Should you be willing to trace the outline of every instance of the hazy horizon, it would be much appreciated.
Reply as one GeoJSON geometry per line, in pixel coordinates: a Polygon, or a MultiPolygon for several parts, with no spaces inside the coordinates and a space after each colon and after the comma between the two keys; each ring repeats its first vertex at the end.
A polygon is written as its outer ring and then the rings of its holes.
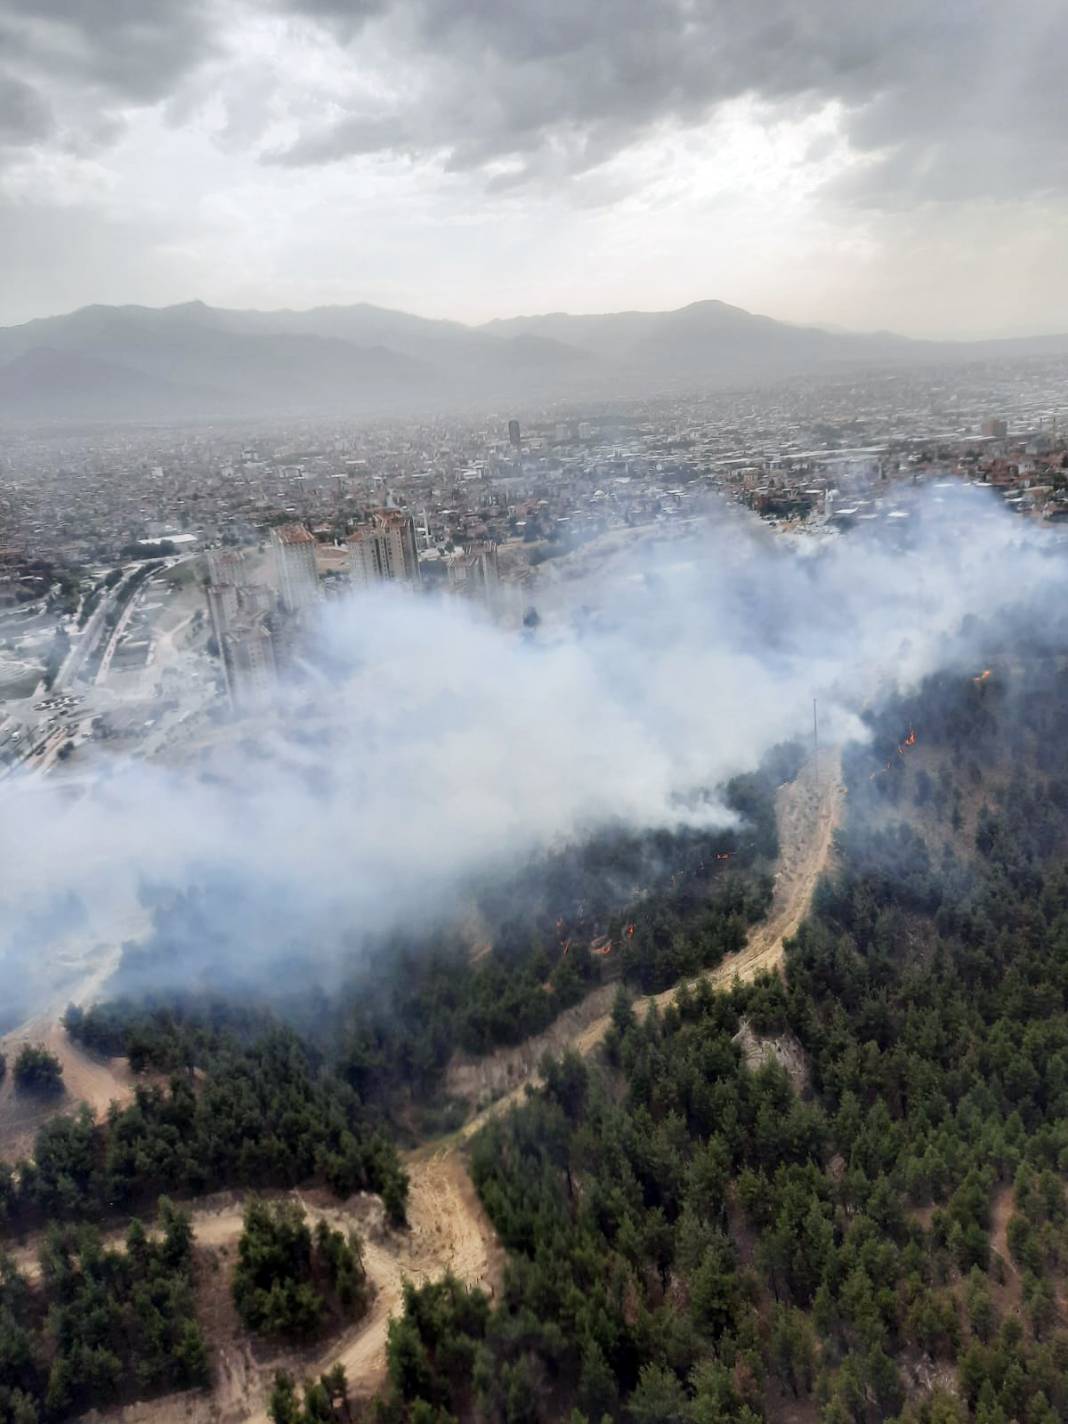
{"type": "Polygon", "coordinates": [[[985,329],[936,333],[910,331],[900,326],[870,327],[850,327],[822,320],[818,315],[808,319],[783,317],[772,311],[750,309],[720,297],[698,296],[669,308],[635,305],[610,310],[606,308],[558,308],[502,310],[484,318],[468,319],[461,316],[429,310],[425,306],[392,307],[357,296],[328,302],[293,305],[282,302],[241,305],[209,301],[196,294],[171,301],[86,301],[76,306],[38,312],[15,321],[0,320],[0,327],[21,326],[34,321],[69,316],[93,307],[134,308],[159,311],[199,305],[214,309],[251,311],[268,315],[274,312],[308,312],[322,308],[371,307],[432,321],[451,322],[476,329],[500,321],[528,321],[560,316],[593,317],[627,314],[653,315],[705,304],[719,304],[788,325],[857,335],[891,334],[917,340],[962,342],[1062,335],[1068,332],[1068,314],[1062,323],[1051,322],[1044,325],[1019,325],[1002,330],[985,329]]]}
{"type": "Polygon", "coordinates": [[[669,310],[709,297],[787,321],[938,337],[1028,334],[1067,329],[1065,97],[1056,66],[1068,35],[1068,12],[1049,0],[1015,11],[991,4],[881,7],[814,0],[801,11],[778,1],[753,13],[707,0],[604,7],[521,2],[502,11],[465,0],[224,0],[165,0],[150,12],[56,0],[2,0],[0,12],[0,259],[11,277],[0,300],[2,325],[97,303],[167,305],[194,298],[225,307],[292,308],[360,302],[474,323],[510,313],[669,310]]]}

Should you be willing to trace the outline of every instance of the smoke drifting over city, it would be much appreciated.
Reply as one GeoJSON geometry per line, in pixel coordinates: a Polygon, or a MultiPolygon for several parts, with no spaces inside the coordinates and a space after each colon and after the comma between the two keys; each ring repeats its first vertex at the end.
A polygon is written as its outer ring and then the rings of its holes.
{"type": "Polygon", "coordinates": [[[698,535],[649,553],[621,552],[594,579],[559,584],[539,602],[538,626],[507,630],[462,607],[413,596],[364,594],[324,607],[302,671],[264,712],[228,727],[181,769],[117,759],[67,786],[13,777],[3,786],[0,850],[8,887],[0,917],[4,996],[13,1012],[54,1005],[96,968],[105,973],[122,941],[148,932],[152,906],[181,890],[226,885],[191,928],[166,972],[182,983],[186,962],[268,976],[297,956],[328,972],[377,933],[425,926],[459,910],[468,880],[614,823],[637,828],[733,822],[720,788],[784,739],[811,737],[815,697],[824,740],[863,737],[862,711],[885,689],[906,689],[940,666],[971,670],[977,652],[968,629],[985,620],[1061,600],[1068,575],[1050,534],[1021,524],[976,490],[933,490],[904,507],[897,525],[824,542],[776,538],[756,521],[716,505],[698,535]],[[63,967],[75,941],[81,957],[63,967]]]}

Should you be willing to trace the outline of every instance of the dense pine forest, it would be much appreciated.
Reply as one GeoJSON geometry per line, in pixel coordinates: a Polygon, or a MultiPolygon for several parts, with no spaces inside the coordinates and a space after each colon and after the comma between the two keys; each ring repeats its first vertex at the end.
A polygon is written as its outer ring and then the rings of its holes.
{"type": "MultiPolygon", "coordinates": [[[[609,974],[640,988],[662,988],[736,950],[767,907],[776,848],[774,786],[799,768],[799,750],[783,747],[754,775],[734,779],[725,794],[739,818],[737,828],[636,834],[615,829],[588,843],[555,851],[505,884],[479,887],[479,911],[496,936],[491,953],[475,957],[459,933],[377,945],[332,996],[320,989],[279,999],[262,985],[202,988],[191,965],[189,988],[144,992],[136,986],[200,925],[208,933],[211,892],[186,893],[159,907],[156,938],[138,961],[124,965],[118,985],[132,992],[64,1016],[70,1037],[103,1056],[123,1055],[144,1079],[130,1104],[95,1122],[88,1109],[54,1117],[39,1131],[31,1158],[0,1166],[0,1226],[13,1238],[53,1222],[120,1224],[167,1192],[191,1198],[222,1188],[286,1188],[320,1183],[341,1198],[362,1190],[378,1192],[394,1225],[404,1223],[408,1183],[394,1144],[410,1132],[399,1113],[450,1114],[443,1096],[443,1069],[456,1046],[476,1052],[526,1039],[609,974]],[[590,950],[596,941],[613,943],[614,959],[590,950]]],[[[346,1241],[328,1239],[291,1280],[243,1291],[241,1310],[249,1329],[303,1339],[325,1318],[339,1321],[363,1307],[346,1241]],[[323,1252],[339,1261],[343,1286],[314,1264],[323,1252]]],[[[5,1318],[0,1316],[0,1420],[65,1419],[82,1395],[62,1395],[42,1385],[59,1355],[41,1292],[19,1278],[18,1289],[46,1324],[32,1347],[33,1380],[4,1365],[5,1318]]],[[[195,1381],[179,1372],[155,1376],[142,1392],[195,1381]]]]}
{"type": "Polygon", "coordinates": [[[819,1418],[831,1424],[897,1419],[1040,1422],[1068,1417],[1068,1339],[1064,1315],[1068,1150],[1068,813],[1068,671],[1047,660],[1003,676],[939,677],[872,719],[873,740],[847,757],[848,823],[810,919],[788,951],[786,974],[718,996],[702,988],[638,1022],[621,992],[602,1062],[568,1056],[544,1066],[545,1088],[477,1139],[471,1167],[483,1199],[511,1254],[503,1296],[491,1304],[452,1282],[410,1293],[404,1318],[391,1329],[389,1420],[428,1419],[700,1421],[819,1418]],[[789,1075],[765,1046],[793,1043],[803,1070],[789,1075]]]}
{"type": "Polygon", "coordinates": [[[316,1064],[308,1048],[291,1033],[275,1027],[244,1047],[225,1034],[213,1042],[194,1072],[175,1073],[166,1085],[150,1083],[138,1087],[130,1107],[113,1106],[105,1121],[97,1123],[88,1109],[50,1119],[37,1135],[32,1158],[0,1167],[0,1221],[17,1231],[49,1221],[112,1217],[143,1208],[162,1192],[202,1193],[224,1187],[290,1187],[320,1176],[341,1196],[364,1188],[381,1193],[393,1218],[403,1221],[406,1183],[393,1142],[349,1086],[316,1064]]]}
{"type": "MultiPolygon", "coordinates": [[[[724,798],[739,819],[737,827],[633,833],[618,829],[544,857],[504,884],[477,887],[481,922],[492,930],[492,948],[481,954],[456,930],[418,938],[394,936],[369,948],[335,991],[292,989],[314,975],[291,970],[279,995],[267,973],[221,994],[215,969],[201,986],[195,962],[182,989],[122,994],[89,1010],[70,1009],[64,1023],[72,1035],[96,1053],[127,1056],[135,1070],[209,1070],[220,1054],[259,1053],[280,1034],[349,1087],[366,1108],[390,1117],[400,1104],[431,1102],[441,1094],[443,1069],[457,1048],[476,1054],[530,1038],[607,976],[620,977],[642,991],[667,988],[681,976],[711,966],[743,944],[748,928],[766,912],[777,849],[773,794],[778,783],[797,774],[801,749],[791,745],[775,750],[758,773],[732,779],[724,798]]],[[[184,894],[158,908],[156,934],[148,947],[128,956],[115,981],[120,990],[151,980],[157,962],[185,962],[181,948],[210,917],[210,893],[184,894]]]]}
{"type": "MultiPolygon", "coordinates": [[[[595,1056],[546,1060],[542,1086],[476,1136],[469,1156],[473,1182],[508,1254],[503,1288],[492,1298],[451,1278],[405,1292],[404,1314],[390,1327],[388,1388],[368,1410],[384,1424],[524,1424],[732,1420],[1032,1424],[1068,1418],[1068,1199],[1068,743],[1068,668],[1044,656],[1001,658],[990,672],[942,674],[870,714],[870,739],[845,751],[846,818],[808,920],[787,949],[785,972],[719,995],[703,984],[658,1014],[637,1000],[720,961],[767,909],[775,850],[774,787],[798,768],[792,751],[729,790],[743,818],[735,831],[605,839],[481,907],[495,934],[493,951],[476,957],[458,937],[384,945],[340,991],[282,1005],[266,996],[136,992],[67,1018],[68,1030],[94,1050],[125,1054],[146,1079],[133,1104],[95,1125],[87,1114],[48,1123],[32,1158],[0,1174],[8,1231],[85,1218],[109,1221],[151,1208],[159,1193],[320,1183],[339,1193],[379,1191],[395,1221],[404,1220],[406,1180],[394,1144],[412,1131],[412,1105],[442,1121],[444,1065],[457,1047],[473,1054],[529,1036],[606,977],[606,959],[590,946],[611,942],[617,994],[609,1035],[595,1056]]],[[[0,1420],[67,1418],[83,1396],[48,1391],[62,1348],[46,1282],[28,1284],[11,1266],[0,1321],[0,1420]]],[[[147,1377],[144,1393],[184,1379],[200,1357],[161,1328],[175,1362],[147,1377]]],[[[317,1418],[325,1384],[300,1398],[284,1379],[274,1394],[280,1419],[317,1418]]],[[[115,1335],[114,1358],[137,1349],[115,1335]]]]}
{"type": "Polygon", "coordinates": [[[40,1251],[40,1282],[31,1284],[10,1259],[0,1258],[0,1417],[21,1424],[73,1415],[86,1409],[207,1383],[209,1375],[208,1351],[194,1311],[192,1234],[188,1217],[163,1198],[152,1232],[134,1219],[119,1250],[105,1244],[95,1226],[49,1226],[40,1251]]]}

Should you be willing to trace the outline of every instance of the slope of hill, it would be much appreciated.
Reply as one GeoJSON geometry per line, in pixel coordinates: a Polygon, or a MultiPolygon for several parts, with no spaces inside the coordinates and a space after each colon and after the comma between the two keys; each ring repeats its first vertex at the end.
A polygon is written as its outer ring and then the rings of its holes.
{"type": "Polygon", "coordinates": [[[38,345],[21,352],[0,366],[0,417],[28,419],[81,418],[141,418],[210,412],[215,404],[211,391],[188,388],[108,360],[38,345]]]}
{"type": "Polygon", "coordinates": [[[872,744],[852,744],[845,757],[846,820],[806,921],[786,946],[785,979],[760,977],[723,995],[688,987],[656,1015],[618,999],[600,1058],[568,1054],[542,1063],[543,1087],[484,1125],[472,1146],[471,1174],[508,1254],[507,1286],[498,1301],[430,1286],[411,1293],[395,1331],[384,1416],[411,1424],[432,1408],[464,1418],[754,1424],[869,1424],[1064,1418],[1067,1407],[1063,1062],[1068,1029],[1063,970],[1065,759],[1045,754],[1066,697],[1060,654],[1043,668],[997,659],[992,684],[945,673],[872,717],[872,744]],[[903,725],[920,727],[939,776],[893,755],[903,725]],[[962,804],[981,797],[974,835],[963,836],[962,804]]]}
{"type": "Polygon", "coordinates": [[[862,335],[784,323],[711,299],[668,312],[629,312],[582,316],[559,313],[492,322],[485,329],[500,335],[535,335],[575,344],[617,361],[623,367],[672,377],[703,376],[719,371],[735,373],[760,369],[799,370],[822,363],[868,361],[910,355],[919,358],[932,354],[932,345],[885,333],[862,335]]]}
{"type": "Polygon", "coordinates": [[[342,307],[321,307],[305,311],[237,311],[214,309],[196,302],[172,309],[183,322],[251,337],[268,337],[280,334],[316,341],[343,342],[362,349],[384,350],[420,364],[429,383],[440,393],[464,395],[487,389],[490,393],[510,392],[527,379],[554,381],[579,372],[592,372],[598,363],[575,343],[558,341],[538,333],[494,334],[451,321],[430,319],[361,303],[342,307]]]}
{"type": "Polygon", "coordinates": [[[718,301],[700,301],[674,311],[573,316],[563,313],[496,320],[478,328],[362,304],[269,312],[217,309],[196,301],[166,308],[94,306],[0,330],[0,415],[9,418],[152,418],[315,411],[363,413],[462,400],[524,399],[635,393],[661,385],[716,384],[784,377],[817,370],[881,363],[1006,359],[1068,352],[1068,336],[972,343],[920,342],[883,332],[863,335],[780,322],[718,301]]]}
{"type": "Polygon", "coordinates": [[[215,323],[182,307],[163,310],[95,307],[0,332],[0,358],[8,356],[7,366],[0,367],[0,393],[11,387],[40,414],[65,414],[73,403],[79,414],[119,414],[125,405],[130,416],[241,412],[280,407],[313,409],[347,404],[359,408],[403,395],[417,394],[430,374],[416,361],[380,347],[360,347],[339,339],[278,332],[246,334],[215,323]]]}
{"type": "Polygon", "coordinates": [[[598,365],[589,354],[535,335],[496,337],[454,323],[434,321],[366,306],[277,313],[219,310],[194,302],[163,309],[97,306],[0,330],[0,416],[40,418],[92,417],[129,419],[323,410],[364,412],[459,398],[552,391],[598,365]]]}

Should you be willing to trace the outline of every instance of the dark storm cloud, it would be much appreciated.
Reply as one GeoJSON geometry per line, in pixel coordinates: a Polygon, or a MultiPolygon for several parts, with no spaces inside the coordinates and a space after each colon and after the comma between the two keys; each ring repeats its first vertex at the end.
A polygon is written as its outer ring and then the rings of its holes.
{"type": "Polygon", "coordinates": [[[168,96],[180,79],[213,51],[217,14],[200,0],[0,0],[0,51],[10,66],[57,85],[94,90],[117,102],[135,104],[151,103],[168,96]]]}
{"type": "Polygon", "coordinates": [[[1020,195],[1068,186],[1068,101],[1059,68],[1068,44],[1068,8],[1059,0],[1028,0],[1016,6],[990,0],[853,0],[625,0],[360,0],[290,0],[291,11],[328,27],[347,48],[356,72],[371,62],[367,36],[385,44],[412,98],[402,106],[369,113],[364,102],[325,126],[311,127],[273,161],[296,165],[318,164],[354,154],[392,150],[443,153],[454,168],[476,168],[498,160],[510,161],[522,174],[587,170],[665,122],[686,124],[706,117],[727,100],[747,96],[791,112],[834,101],[844,105],[849,140],[872,160],[852,182],[849,196],[875,201],[1020,195]]]}
{"type": "Polygon", "coordinates": [[[348,38],[355,34],[369,17],[382,14],[390,7],[390,0],[350,0],[350,4],[337,0],[295,0],[287,5],[286,0],[279,0],[280,5],[294,13],[320,21],[329,26],[339,37],[348,38]]]}
{"type": "Polygon", "coordinates": [[[318,122],[310,118],[288,146],[267,156],[274,163],[307,168],[361,154],[436,155],[453,170],[496,169],[495,184],[585,173],[661,127],[698,124],[730,100],[749,97],[786,119],[837,102],[850,143],[868,161],[855,165],[839,195],[881,207],[927,199],[1008,198],[1068,189],[1068,92],[1059,69],[1068,46],[1068,5],[1058,0],[803,0],[0,0],[0,49],[9,78],[0,93],[0,144],[28,143],[48,136],[50,103],[69,145],[89,113],[171,99],[187,76],[213,55],[240,51],[240,25],[251,18],[286,16],[337,44],[352,72],[351,99],[318,122]]]}
{"type": "Polygon", "coordinates": [[[47,102],[33,87],[17,77],[0,71],[0,147],[26,145],[47,137],[53,131],[54,123],[50,107],[47,102]]]}

